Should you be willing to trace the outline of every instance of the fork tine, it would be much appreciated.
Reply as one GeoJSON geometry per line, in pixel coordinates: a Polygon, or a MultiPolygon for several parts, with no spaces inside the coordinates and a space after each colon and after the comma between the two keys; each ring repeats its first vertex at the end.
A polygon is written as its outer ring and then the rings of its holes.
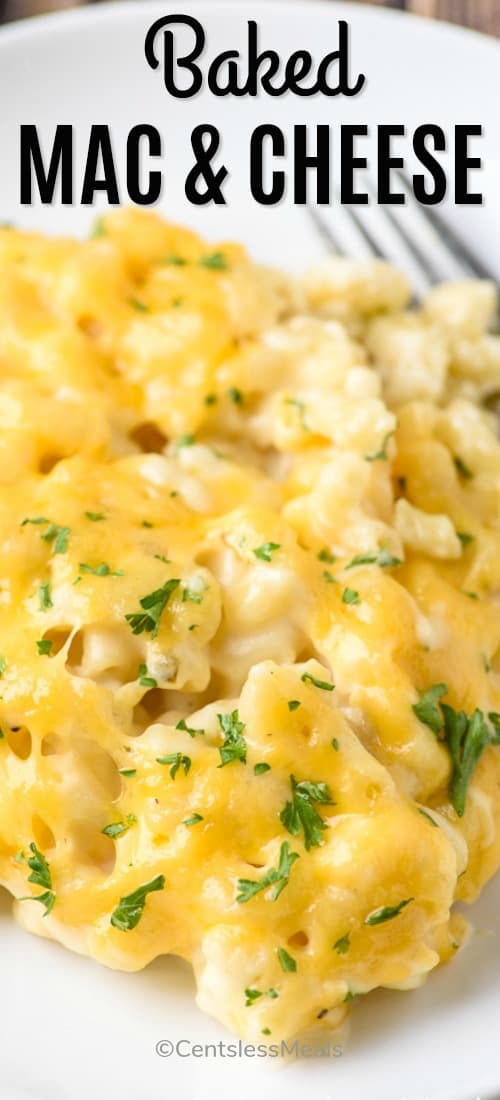
{"type": "Polygon", "coordinates": [[[350,218],[368,245],[372,253],[379,259],[386,259],[386,257],[375,238],[358,215],[356,210],[347,205],[343,208],[350,218]]]}
{"type": "Polygon", "coordinates": [[[331,224],[326,221],[316,206],[307,201],[307,212],[324,242],[326,242],[329,249],[341,256],[347,256],[347,252],[334,232],[331,224]]]}
{"type": "MultiPolygon", "coordinates": [[[[451,253],[469,268],[471,274],[479,278],[497,281],[495,275],[482,261],[477,258],[469,247],[433,208],[421,205],[420,209],[422,214],[429,224],[438,234],[440,238],[448,247],[451,253]]],[[[407,174],[400,169],[396,169],[395,173],[400,179],[408,192],[412,193],[411,183],[407,174]]]]}

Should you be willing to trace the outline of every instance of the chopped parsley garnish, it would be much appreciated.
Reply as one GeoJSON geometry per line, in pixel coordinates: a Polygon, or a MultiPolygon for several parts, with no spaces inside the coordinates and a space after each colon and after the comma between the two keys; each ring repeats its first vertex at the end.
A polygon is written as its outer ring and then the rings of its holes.
{"type": "Polygon", "coordinates": [[[296,398],[285,398],[285,404],[292,406],[296,408],[299,415],[300,422],[301,426],[304,431],[310,431],[309,427],[306,421],[306,408],[303,402],[296,398]]]}
{"type": "Polygon", "coordinates": [[[118,905],[111,915],[111,924],[120,931],[132,931],[139,922],[144,910],[147,896],[151,893],[163,890],[165,885],[165,876],[160,874],[151,881],[139,887],[131,893],[121,898],[118,905]]]}
{"type": "Polygon", "coordinates": [[[221,251],[215,251],[201,258],[198,262],[199,266],[210,270],[223,271],[228,269],[229,265],[227,259],[221,251]]]}
{"type": "Polygon", "coordinates": [[[138,312],[143,313],[149,313],[149,307],[143,302],[135,297],[131,297],[128,301],[130,306],[138,312]]]}
{"type": "Polygon", "coordinates": [[[238,893],[236,899],[237,903],[245,903],[252,899],[256,894],[267,889],[272,886],[271,899],[276,901],[288,883],[291,869],[295,861],[301,857],[295,852],[290,852],[290,844],[286,841],[281,844],[278,867],[270,869],[260,880],[239,879],[237,885],[238,893]]]}
{"type": "Polygon", "coordinates": [[[312,685],[319,689],[324,690],[330,692],[334,690],[334,685],[329,682],[317,679],[311,674],[306,672],[302,674],[301,679],[304,683],[307,683],[312,685]]]}
{"type": "Polygon", "coordinates": [[[37,640],[36,644],[38,655],[50,655],[52,650],[53,642],[48,639],[37,640]]]}
{"type": "Polygon", "coordinates": [[[160,554],[154,554],[153,556],[155,559],[160,561],[165,564],[171,564],[171,559],[169,559],[165,556],[160,554]]]}
{"type": "Polygon", "coordinates": [[[7,667],[7,663],[3,655],[0,655],[0,677],[2,677],[7,667]]]}
{"type": "Polygon", "coordinates": [[[343,590],[342,597],[342,602],[347,605],[355,605],[360,604],[361,600],[358,591],[351,588],[347,587],[343,590]]]}
{"type": "Polygon", "coordinates": [[[162,261],[162,262],[169,265],[174,266],[186,266],[188,262],[186,259],[174,253],[166,255],[162,261]]]}
{"type": "Polygon", "coordinates": [[[439,827],[437,823],[430,814],[422,807],[418,807],[418,812],[429,821],[431,825],[437,828],[439,827]]]}
{"type": "Polygon", "coordinates": [[[136,814],[130,813],[125,816],[123,821],[110,824],[102,829],[101,832],[109,838],[114,839],[124,835],[137,821],[136,814]]]}
{"type": "Polygon", "coordinates": [[[380,449],[376,452],[372,454],[368,454],[364,455],[365,460],[369,462],[382,461],[388,461],[387,447],[388,443],[394,432],[390,431],[385,435],[380,449]]]}
{"type": "Polygon", "coordinates": [[[287,706],[288,704],[288,709],[291,713],[297,709],[301,706],[301,702],[298,700],[289,700],[287,706]]]}
{"type": "Polygon", "coordinates": [[[97,239],[105,236],[106,232],[105,226],[104,222],[102,218],[95,219],[95,221],[91,229],[90,234],[90,239],[97,239]]]}
{"type": "Polygon", "coordinates": [[[192,762],[190,757],[179,752],[175,752],[164,756],[156,758],[156,762],[162,765],[171,765],[169,774],[172,779],[175,779],[180,768],[182,767],[185,775],[187,775],[191,767],[192,762]]]}
{"type": "Polygon", "coordinates": [[[458,538],[464,547],[468,546],[472,542],[474,541],[475,536],[467,532],[456,531],[456,533],[458,538]]]}
{"type": "Polygon", "coordinates": [[[456,469],[459,474],[466,479],[472,479],[474,475],[463,459],[459,456],[453,456],[453,461],[456,469]]]}
{"type": "Polygon", "coordinates": [[[255,764],[253,771],[255,776],[258,776],[265,773],[270,770],[270,765],[264,761],[259,763],[255,764]]]}
{"type": "Polygon", "coordinates": [[[236,387],[231,387],[228,391],[228,395],[233,403],[240,406],[244,404],[244,400],[242,392],[236,387]]]}
{"type": "Polygon", "coordinates": [[[323,548],[317,555],[319,561],[329,564],[333,564],[336,560],[334,555],[326,548],[323,548]]]}
{"type": "Polygon", "coordinates": [[[246,988],[244,992],[245,998],[245,1006],[248,1007],[252,1005],[255,1001],[264,995],[262,991],[252,988],[246,988]]]}
{"type": "Polygon", "coordinates": [[[278,960],[282,969],[286,973],[292,973],[297,971],[297,964],[295,959],[283,948],[279,947],[277,951],[278,960]]]}
{"type": "Polygon", "coordinates": [[[106,514],[89,511],[85,511],[85,515],[88,520],[92,522],[98,522],[102,521],[106,519],[106,514]]]}
{"type": "MultiPolygon", "coordinates": [[[[271,988],[264,992],[254,988],[246,988],[244,992],[245,998],[245,1006],[248,1007],[261,997],[266,996],[272,999],[276,999],[278,996],[277,990],[271,988]]],[[[263,1033],[271,1034],[270,1033],[269,1029],[264,1029],[263,1033]]]]}
{"type": "Polygon", "coordinates": [[[441,683],[432,686],[426,691],[420,694],[420,699],[418,703],[413,705],[412,709],[417,718],[424,724],[428,726],[436,735],[440,733],[444,725],[444,720],[438,705],[441,698],[448,692],[447,684],[441,683]]]}
{"type": "Polygon", "coordinates": [[[142,598],[140,602],[143,612],[128,614],[124,617],[130,625],[134,635],[138,635],[144,632],[150,632],[153,639],[157,636],[162,615],[172,594],[180,583],[180,579],[174,578],[167,581],[163,586],[142,598]]]}
{"type": "Polygon", "coordinates": [[[44,916],[48,915],[52,910],[56,900],[56,896],[53,890],[51,873],[49,865],[43,853],[39,850],[34,842],[30,842],[29,848],[32,854],[27,858],[21,852],[19,861],[25,861],[32,872],[28,877],[28,882],[43,888],[43,893],[35,896],[30,895],[25,897],[19,898],[20,901],[29,900],[34,900],[39,902],[45,906],[44,916]]]}
{"type": "Polygon", "coordinates": [[[253,553],[257,559],[268,562],[271,562],[273,553],[280,549],[281,545],[271,542],[267,542],[258,547],[253,549],[253,553]]]}
{"type": "Polygon", "coordinates": [[[489,720],[492,724],[495,732],[492,738],[492,743],[496,745],[500,744],[500,714],[493,712],[489,712],[488,717],[489,720]]]}
{"type": "Polygon", "coordinates": [[[287,802],[280,814],[280,820],[289,833],[295,837],[303,831],[305,848],[309,851],[312,847],[321,845],[323,841],[322,833],[328,827],[316,810],[316,805],[334,805],[329,788],[325,783],[313,781],[297,781],[292,774],[290,780],[292,792],[292,800],[287,802]]]}
{"type": "Polygon", "coordinates": [[[125,575],[122,570],[113,571],[107,563],[103,562],[96,566],[91,566],[86,563],[79,563],[79,568],[82,573],[104,577],[112,576],[116,577],[125,575]]]}
{"type": "Polygon", "coordinates": [[[462,709],[459,713],[446,704],[442,704],[446,738],[453,762],[453,769],[450,793],[451,802],[458,816],[463,816],[465,809],[467,790],[475,768],[484,749],[493,739],[482,712],[477,708],[469,718],[462,709]]]}
{"type": "Polygon", "coordinates": [[[175,728],[182,731],[186,732],[189,736],[193,738],[197,735],[205,735],[205,729],[199,729],[188,727],[185,720],[181,719],[177,724],[175,728]]]}
{"type": "Polygon", "coordinates": [[[66,553],[70,533],[70,528],[57,525],[53,523],[45,517],[37,517],[33,518],[27,518],[21,522],[22,527],[28,524],[47,526],[47,530],[40,537],[45,541],[53,544],[52,551],[55,554],[66,553]]]}
{"type": "Polygon", "coordinates": [[[126,778],[134,778],[137,774],[137,769],[133,768],[129,769],[128,768],[119,769],[119,774],[126,778]]]}
{"type": "Polygon", "coordinates": [[[346,933],[346,934],[338,939],[334,945],[333,949],[339,954],[343,955],[349,951],[350,945],[350,933],[346,933]]]}
{"type": "Polygon", "coordinates": [[[205,406],[212,406],[216,404],[218,399],[216,393],[210,393],[205,396],[204,401],[205,406]]]}
{"type": "Polygon", "coordinates": [[[39,590],[40,610],[47,610],[53,607],[53,604],[51,596],[51,588],[50,581],[48,580],[40,586],[39,590]]]}
{"type": "Polygon", "coordinates": [[[144,687],[153,689],[158,687],[157,680],[153,677],[148,675],[147,666],[145,663],[140,663],[138,671],[139,684],[144,687]]]}
{"type": "Polygon", "coordinates": [[[407,905],[414,901],[414,898],[408,898],[393,906],[385,906],[371,912],[365,919],[365,925],[373,926],[381,924],[396,918],[407,905]]]}
{"type": "Polygon", "coordinates": [[[42,534],[41,538],[45,541],[52,544],[52,551],[54,555],[65,553],[67,549],[70,532],[69,528],[50,523],[46,531],[42,534]]]}
{"type": "Polygon", "coordinates": [[[141,526],[144,528],[150,529],[154,528],[154,524],[150,521],[145,519],[141,521],[141,526]]]}
{"type": "Polygon", "coordinates": [[[194,813],[189,817],[183,820],[182,824],[188,827],[194,826],[204,820],[203,816],[198,813],[194,813]]]}
{"type": "Polygon", "coordinates": [[[217,714],[220,727],[225,736],[224,744],[219,748],[219,752],[221,760],[219,767],[222,767],[236,760],[246,763],[247,748],[244,734],[245,724],[239,720],[239,713],[237,709],[229,714],[217,714]]]}
{"type": "Polygon", "coordinates": [[[177,450],[184,447],[193,446],[195,443],[195,436],[191,433],[185,433],[179,437],[176,442],[177,450]]]}
{"type": "Polygon", "coordinates": [[[323,573],[323,579],[328,583],[334,584],[338,583],[336,579],[333,575],[330,570],[324,570],[323,573]]]}
{"type": "Polygon", "coordinates": [[[339,744],[338,739],[334,737],[331,742],[331,746],[337,751],[339,751],[339,744]]]}
{"type": "Polygon", "coordinates": [[[350,569],[359,566],[370,564],[376,564],[383,568],[390,568],[398,566],[402,564],[401,559],[391,555],[387,548],[385,546],[376,552],[357,555],[345,566],[345,569],[350,569]]]}
{"type": "Polygon", "coordinates": [[[200,605],[207,587],[202,577],[195,577],[193,579],[191,587],[187,586],[183,589],[182,601],[186,602],[190,601],[200,605]]]}

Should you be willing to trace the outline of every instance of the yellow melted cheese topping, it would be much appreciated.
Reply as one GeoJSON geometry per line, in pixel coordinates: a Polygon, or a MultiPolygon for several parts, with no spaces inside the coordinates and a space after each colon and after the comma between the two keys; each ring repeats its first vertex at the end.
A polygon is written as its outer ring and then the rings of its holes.
{"type": "Polygon", "coordinates": [[[290,1036],[321,1021],[337,1026],[353,997],[379,987],[413,987],[459,947],[464,921],[450,913],[455,899],[473,900],[498,866],[500,854],[500,753],[492,735],[470,772],[463,815],[457,811],[449,740],[417,710],[423,694],[438,687],[437,707],[487,715],[500,712],[500,452],[492,406],[500,380],[500,339],[488,331],[496,308],[494,287],[480,282],[441,286],[415,311],[405,278],[384,264],[330,259],[297,281],[253,265],[237,245],[212,246],[150,214],[125,210],[110,217],[84,242],[0,229],[0,882],[13,894],[19,922],[113,967],[135,970],[162,953],[175,953],[193,962],[201,1007],[244,1036],[290,1036]]]}

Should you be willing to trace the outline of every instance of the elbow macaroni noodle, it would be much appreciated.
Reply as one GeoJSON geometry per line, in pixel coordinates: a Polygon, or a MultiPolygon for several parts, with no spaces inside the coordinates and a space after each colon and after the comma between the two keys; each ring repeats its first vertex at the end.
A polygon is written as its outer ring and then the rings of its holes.
{"type": "Polygon", "coordinates": [[[201,1007],[247,1038],[288,1037],[317,1023],[339,1025],[353,997],[379,987],[412,988],[455,952],[464,936],[464,919],[450,911],[455,899],[473,900],[500,863],[500,751],[490,730],[459,792],[454,768],[466,770],[465,745],[453,752],[452,716],[464,710],[471,744],[484,727],[470,725],[476,707],[484,717],[500,712],[500,452],[493,410],[500,383],[500,338],[490,331],[496,308],[494,287],[480,281],[440,286],[415,310],[405,278],[384,263],[328,259],[297,281],[255,265],[233,243],[211,249],[196,236],[143,212],[124,211],[109,216],[84,243],[0,228],[0,668],[0,883],[13,894],[15,917],[26,927],[117,968],[136,970],[161,953],[175,953],[193,962],[201,1007]]]}

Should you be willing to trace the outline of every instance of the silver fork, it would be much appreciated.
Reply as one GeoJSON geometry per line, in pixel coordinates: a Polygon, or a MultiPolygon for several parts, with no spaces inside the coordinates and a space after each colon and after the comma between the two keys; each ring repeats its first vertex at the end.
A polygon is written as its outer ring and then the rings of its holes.
{"type": "Polygon", "coordinates": [[[415,201],[408,176],[400,170],[395,170],[407,198],[405,206],[354,206],[318,207],[308,203],[308,212],[329,251],[333,251],[339,255],[368,256],[389,260],[407,271],[412,281],[416,302],[425,295],[432,285],[447,279],[461,279],[471,277],[498,281],[495,275],[433,208],[422,206],[415,201]]]}

